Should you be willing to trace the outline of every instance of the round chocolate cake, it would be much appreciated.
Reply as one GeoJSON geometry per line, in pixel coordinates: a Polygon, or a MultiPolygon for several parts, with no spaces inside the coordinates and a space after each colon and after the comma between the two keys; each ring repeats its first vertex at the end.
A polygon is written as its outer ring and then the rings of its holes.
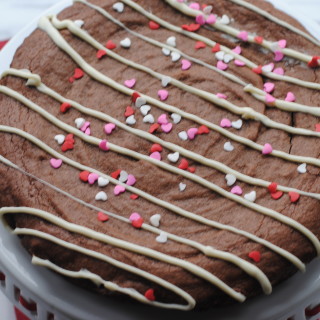
{"type": "Polygon", "coordinates": [[[39,20],[39,28],[28,37],[17,51],[10,69],[3,73],[0,83],[0,214],[30,253],[34,264],[49,268],[82,286],[105,295],[134,299],[158,307],[186,310],[243,302],[253,296],[272,293],[272,288],[294,274],[305,270],[306,265],[320,253],[319,184],[320,150],[319,65],[320,43],[309,35],[300,24],[265,1],[220,0],[197,3],[180,0],[124,0],[120,2],[109,0],[77,0],[57,16],[45,16],[39,20]]]}

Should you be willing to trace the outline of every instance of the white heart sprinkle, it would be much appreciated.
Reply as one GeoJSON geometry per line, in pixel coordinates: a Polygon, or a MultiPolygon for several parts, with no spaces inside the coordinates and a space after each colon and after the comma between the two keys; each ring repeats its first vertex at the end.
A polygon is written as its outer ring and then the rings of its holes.
{"type": "Polygon", "coordinates": [[[162,48],[162,52],[165,56],[169,56],[171,52],[168,48],[162,48]]]}
{"type": "Polygon", "coordinates": [[[167,76],[163,76],[161,80],[161,83],[163,87],[166,87],[171,81],[171,77],[167,76]]]}
{"type": "Polygon", "coordinates": [[[227,24],[226,25],[230,23],[230,18],[226,15],[225,14],[220,18],[219,22],[223,24],[227,24]]]}
{"type": "Polygon", "coordinates": [[[136,119],[135,119],[134,115],[132,115],[126,118],[126,123],[130,125],[134,125],[136,123],[136,119]]]}
{"type": "Polygon", "coordinates": [[[182,193],[186,188],[186,184],[182,183],[179,183],[179,189],[182,193]]]}
{"type": "Polygon", "coordinates": [[[150,218],[150,221],[151,225],[156,226],[154,227],[159,227],[160,223],[161,215],[159,214],[154,214],[156,215],[152,215],[150,218]]]}
{"type": "Polygon", "coordinates": [[[244,198],[247,200],[251,202],[255,202],[256,198],[256,192],[254,191],[252,191],[244,195],[244,198]]]}
{"type": "Polygon", "coordinates": [[[206,6],[203,10],[204,14],[209,15],[212,11],[213,7],[210,5],[206,6]]]}
{"type": "Polygon", "coordinates": [[[302,173],[306,173],[307,172],[306,163],[304,163],[302,164],[297,167],[297,171],[302,174],[302,173]]]}
{"type": "Polygon", "coordinates": [[[128,173],[125,171],[123,170],[120,172],[119,181],[125,183],[127,181],[128,177],[128,173]]]}
{"type": "Polygon", "coordinates": [[[103,177],[99,177],[98,180],[98,186],[100,187],[104,187],[108,185],[109,184],[109,180],[103,177]]]}
{"type": "Polygon", "coordinates": [[[172,62],[174,62],[178,61],[181,57],[181,55],[177,52],[171,52],[171,58],[172,62]]]}
{"type": "Polygon", "coordinates": [[[271,72],[274,68],[274,64],[272,63],[269,64],[265,65],[262,67],[262,70],[265,72],[271,72]]]}
{"type": "Polygon", "coordinates": [[[237,129],[241,129],[241,128],[243,124],[243,123],[242,119],[238,119],[237,121],[234,121],[231,123],[233,128],[237,129]]]}
{"type": "Polygon", "coordinates": [[[167,233],[165,232],[160,232],[160,235],[156,237],[156,241],[160,243],[166,243],[167,241],[167,233]]]}
{"type": "Polygon", "coordinates": [[[186,131],[182,131],[178,133],[179,138],[184,141],[188,140],[188,136],[186,131]]]}
{"type": "Polygon", "coordinates": [[[232,143],[228,141],[228,143],[227,141],[224,145],[224,150],[230,152],[234,150],[234,146],[231,144],[232,143]]]}
{"type": "Polygon", "coordinates": [[[100,201],[106,201],[108,199],[107,194],[103,191],[101,191],[97,193],[95,197],[95,200],[100,201]]]}
{"type": "Polygon", "coordinates": [[[126,38],[120,41],[120,45],[124,48],[130,48],[131,44],[131,40],[128,38],[126,38]]]}
{"type": "Polygon", "coordinates": [[[75,20],[74,23],[77,27],[82,28],[83,24],[84,26],[84,21],[82,20],[75,20]]]}
{"type": "Polygon", "coordinates": [[[168,154],[167,158],[168,158],[169,161],[175,163],[179,160],[179,152],[173,152],[175,153],[168,154]]]}
{"type": "Polygon", "coordinates": [[[273,42],[270,46],[271,51],[273,52],[280,51],[281,48],[280,47],[278,43],[279,42],[273,42]]]}
{"type": "Polygon", "coordinates": [[[122,2],[118,2],[113,5],[113,9],[118,12],[121,13],[124,11],[124,4],[122,2]]]}
{"type": "Polygon", "coordinates": [[[173,47],[176,47],[176,37],[174,36],[170,36],[172,37],[169,37],[166,41],[167,44],[173,47]]]}
{"type": "Polygon", "coordinates": [[[221,60],[222,61],[224,57],[225,53],[224,51],[219,51],[217,52],[216,52],[215,56],[217,60],[221,60]]]}
{"type": "Polygon", "coordinates": [[[141,106],[146,104],[147,102],[145,101],[147,100],[141,97],[138,97],[135,102],[135,106],[138,108],[142,107],[141,106]]]}
{"type": "Polygon", "coordinates": [[[225,63],[228,63],[234,59],[234,57],[230,54],[225,54],[223,60],[225,63]]]}
{"type": "Polygon", "coordinates": [[[78,118],[76,119],[75,120],[75,124],[78,129],[79,129],[84,125],[85,121],[86,120],[82,118],[78,118]]]}
{"type": "Polygon", "coordinates": [[[172,121],[173,119],[173,123],[178,124],[181,120],[181,115],[176,113],[172,113],[171,116],[172,121]]]}
{"type": "Polygon", "coordinates": [[[152,108],[148,105],[143,105],[142,107],[141,105],[140,111],[145,117],[151,109],[152,108]]]}
{"type": "Polygon", "coordinates": [[[57,135],[54,137],[54,139],[59,145],[63,144],[65,140],[65,136],[61,134],[57,135]]]}
{"type": "Polygon", "coordinates": [[[235,183],[237,179],[236,178],[233,174],[227,174],[225,177],[225,178],[227,182],[227,186],[231,186],[235,183]]]}
{"type": "Polygon", "coordinates": [[[150,123],[150,124],[154,123],[154,116],[153,118],[152,114],[150,114],[146,115],[143,119],[143,122],[146,123],[150,123]]]}

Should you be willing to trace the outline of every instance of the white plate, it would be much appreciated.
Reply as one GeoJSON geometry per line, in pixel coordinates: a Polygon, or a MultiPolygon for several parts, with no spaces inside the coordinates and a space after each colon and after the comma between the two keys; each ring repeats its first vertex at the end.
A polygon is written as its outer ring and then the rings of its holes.
{"type": "MultiPolygon", "coordinates": [[[[0,268],[7,276],[5,287],[0,285],[0,288],[15,305],[20,306],[14,294],[14,286],[20,288],[24,296],[32,299],[38,303],[38,311],[40,315],[38,319],[43,320],[48,311],[55,314],[55,320],[66,319],[89,320],[102,320],[106,319],[119,320],[164,319],[168,320],[182,318],[186,320],[192,320],[196,318],[200,320],[212,319],[225,320],[264,320],[285,319],[299,312],[301,317],[296,319],[303,319],[304,307],[314,302],[320,302],[320,280],[319,276],[320,262],[318,258],[308,266],[306,274],[297,273],[293,278],[274,289],[271,296],[262,296],[230,308],[200,312],[185,312],[157,309],[137,303],[125,303],[93,294],[69,283],[59,276],[44,268],[33,266],[29,255],[21,245],[17,237],[12,235],[5,226],[0,223],[0,268]]],[[[9,42],[0,54],[0,73],[9,67],[15,52],[29,34],[36,28],[38,19],[36,19],[9,42]]],[[[282,10],[289,13],[303,24],[314,35],[320,39],[319,26],[303,16],[282,5],[276,0],[269,0],[275,3],[282,10]]],[[[65,0],[48,10],[42,15],[57,13],[72,4],[72,0],[65,0]]],[[[27,312],[30,317],[33,315],[27,312]]]]}

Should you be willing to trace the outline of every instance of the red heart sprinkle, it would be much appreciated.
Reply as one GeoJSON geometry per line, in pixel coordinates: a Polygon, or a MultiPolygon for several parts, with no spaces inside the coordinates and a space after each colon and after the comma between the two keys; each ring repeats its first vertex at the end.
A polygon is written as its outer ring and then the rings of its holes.
{"type": "Polygon", "coordinates": [[[315,128],[316,132],[320,132],[320,124],[316,124],[315,126],[316,130],[315,128]]]}
{"type": "Polygon", "coordinates": [[[132,221],[132,223],[131,221],[133,227],[140,229],[142,225],[144,222],[144,221],[141,217],[137,219],[132,221]]]}
{"type": "Polygon", "coordinates": [[[202,9],[204,9],[209,5],[203,4],[201,5],[202,9]]]}
{"type": "Polygon", "coordinates": [[[277,191],[277,187],[278,187],[277,183],[273,182],[268,186],[269,193],[270,192],[271,193],[275,193],[277,191]]]}
{"type": "Polygon", "coordinates": [[[190,167],[186,169],[191,173],[194,173],[196,169],[195,167],[190,167]]]}
{"type": "Polygon", "coordinates": [[[69,150],[72,150],[74,147],[74,143],[70,141],[66,141],[62,144],[61,149],[64,153],[65,152],[69,150]]]}
{"type": "Polygon", "coordinates": [[[74,143],[75,142],[74,138],[74,134],[71,133],[69,134],[65,137],[65,141],[69,141],[74,143]]]}
{"type": "Polygon", "coordinates": [[[258,262],[261,260],[261,253],[258,251],[253,251],[248,254],[249,258],[251,258],[253,261],[258,262]]]}
{"type": "Polygon", "coordinates": [[[252,69],[252,71],[256,73],[257,74],[262,74],[262,66],[258,66],[258,67],[252,69]]]}
{"type": "Polygon", "coordinates": [[[102,212],[98,212],[97,217],[99,221],[104,222],[109,220],[109,216],[106,214],[102,212]]]}
{"type": "Polygon", "coordinates": [[[128,117],[134,114],[135,112],[135,111],[131,106],[127,106],[126,108],[125,115],[124,113],[125,117],[128,117]]]}
{"type": "Polygon", "coordinates": [[[193,23],[189,25],[185,24],[181,26],[182,28],[182,29],[192,32],[199,30],[201,26],[200,24],[195,24],[193,23]]]}
{"type": "Polygon", "coordinates": [[[206,47],[206,44],[205,43],[201,41],[197,41],[195,45],[195,49],[201,49],[206,47]]]}
{"type": "Polygon", "coordinates": [[[153,21],[150,21],[149,24],[149,28],[153,30],[156,30],[160,28],[160,25],[153,21]]]}
{"type": "Polygon", "coordinates": [[[74,72],[74,79],[79,79],[83,77],[84,75],[84,73],[82,69],[78,68],[76,68],[74,72]]]}
{"type": "Polygon", "coordinates": [[[100,59],[104,56],[108,54],[107,53],[105,50],[98,50],[96,55],[98,59],[100,59]]]}
{"type": "Polygon", "coordinates": [[[189,164],[187,160],[183,158],[180,163],[178,167],[179,168],[183,170],[187,170],[189,166],[189,164]]]}
{"type": "Polygon", "coordinates": [[[70,103],[65,102],[61,104],[60,108],[60,112],[63,113],[67,112],[71,107],[72,107],[70,103]]]}
{"type": "Polygon", "coordinates": [[[139,99],[140,95],[138,92],[133,92],[132,97],[132,102],[134,102],[135,103],[137,99],[138,97],[139,99]]]}
{"type": "Polygon", "coordinates": [[[256,36],[254,39],[255,42],[259,44],[262,44],[264,40],[263,37],[259,36],[256,36]]]}
{"type": "Polygon", "coordinates": [[[130,199],[135,200],[139,197],[139,196],[135,194],[131,194],[130,197],[130,199]]]}
{"type": "Polygon", "coordinates": [[[121,169],[119,169],[115,171],[110,174],[112,178],[117,179],[119,176],[121,172],[121,169]]]}
{"type": "Polygon", "coordinates": [[[198,129],[198,134],[208,134],[210,132],[209,128],[204,125],[201,125],[198,129]]]}
{"type": "Polygon", "coordinates": [[[280,199],[283,195],[283,192],[281,191],[276,191],[278,192],[271,193],[271,197],[276,200],[280,199]]]}
{"type": "Polygon", "coordinates": [[[294,203],[298,201],[300,197],[300,194],[299,194],[295,192],[289,192],[288,195],[289,193],[290,200],[293,204],[294,203]]]}
{"type": "Polygon", "coordinates": [[[149,289],[144,293],[146,294],[144,294],[147,299],[151,301],[155,301],[154,289],[153,291],[153,289],[149,289]]]}
{"type": "Polygon", "coordinates": [[[161,126],[157,123],[155,123],[151,125],[149,129],[149,133],[153,133],[161,126]]]}
{"type": "Polygon", "coordinates": [[[88,177],[90,173],[89,171],[82,171],[79,175],[80,180],[84,182],[88,182],[88,177]]]}
{"type": "Polygon", "coordinates": [[[221,51],[221,48],[219,43],[216,43],[214,47],[212,48],[212,52],[215,53],[221,51]]]}
{"type": "Polygon", "coordinates": [[[311,68],[315,68],[319,66],[318,59],[320,59],[320,58],[319,56],[316,56],[312,57],[312,58],[310,62],[308,62],[308,66],[311,68]]]}
{"type": "Polygon", "coordinates": [[[116,48],[117,47],[115,43],[113,41],[109,40],[108,40],[105,46],[107,49],[112,50],[116,48]]]}
{"type": "Polygon", "coordinates": [[[319,305],[311,309],[308,309],[310,308],[305,309],[305,314],[307,317],[311,317],[317,315],[319,312],[320,314],[320,305],[319,305]]]}
{"type": "Polygon", "coordinates": [[[157,152],[155,151],[161,152],[163,149],[161,145],[159,144],[153,144],[150,150],[150,153],[157,152]]]}

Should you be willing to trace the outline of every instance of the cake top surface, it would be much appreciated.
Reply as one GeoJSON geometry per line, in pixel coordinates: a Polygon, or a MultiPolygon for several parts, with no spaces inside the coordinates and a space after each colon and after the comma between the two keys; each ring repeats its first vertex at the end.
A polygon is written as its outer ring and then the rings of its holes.
{"type": "Polygon", "coordinates": [[[1,186],[0,208],[33,256],[33,262],[47,267],[67,276],[92,280],[98,287],[80,279],[80,284],[104,294],[113,291],[155,306],[185,310],[229,303],[233,300],[243,302],[246,298],[261,293],[270,294],[273,286],[305,267],[320,251],[318,209],[320,196],[317,183],[319,170],[318,77],[318,41],[310,37],[292,18],[284,16],[265,2],[224,0],[204,5],[180,1],[78,1],[59,15],[40,18],[39,27],[17,51],[11,68],[3,73],[0,87],[1,121],[1,171],[5,184],[1,186]]]}

